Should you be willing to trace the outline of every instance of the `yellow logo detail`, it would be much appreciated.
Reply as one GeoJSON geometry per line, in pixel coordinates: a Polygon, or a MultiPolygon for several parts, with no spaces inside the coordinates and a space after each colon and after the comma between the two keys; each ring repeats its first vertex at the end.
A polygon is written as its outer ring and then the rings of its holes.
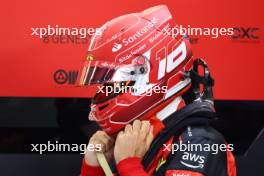
{"type": "Polygon", "coordinates": [[[158,171],[161,166],[166,163],[166,159],[163,159],[163,156],[159,161],[157,166],[155,170],[158,171]]]}
{"type": "Polygon", "coordinates": [[[90,55],[87,55],[86,60],[89,61],[93,61],[94,60],[94,56],[92,54],[88,54],[90,55]]]}

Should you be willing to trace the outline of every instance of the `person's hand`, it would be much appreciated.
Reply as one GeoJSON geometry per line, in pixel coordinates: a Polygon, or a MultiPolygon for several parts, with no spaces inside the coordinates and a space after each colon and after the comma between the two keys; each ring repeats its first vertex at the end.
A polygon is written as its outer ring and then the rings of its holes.
{"type": "Polygon", "coordinates": [[[119,132],[116,139],[114,150],[114,155],[116,163],[118,163],[122,160],[129,157],[136,157],[143,158],[143,157],[149,148],[151,143],[153,140],[152,126],[150,125],[149,121],[143,121],[135,120],[132,125],[128,124],[125,128],[124,131],[119,132]]]}
{"type": "Polygon", "coordinates": [[[101,147],[101,151],[92,151],[86,150],[84,159],[87,164],[91,166],[99,166],[99,163],[96,156],[96,152],[101,152],[105,155],[108,162],[112,159],[113,155],[113,149],[114,139],[106,134],[104,131],[98,131],[90,138],[88,146],[89,145],[93,144],[92,145],[96,146],[100,145],[101,147]]]}

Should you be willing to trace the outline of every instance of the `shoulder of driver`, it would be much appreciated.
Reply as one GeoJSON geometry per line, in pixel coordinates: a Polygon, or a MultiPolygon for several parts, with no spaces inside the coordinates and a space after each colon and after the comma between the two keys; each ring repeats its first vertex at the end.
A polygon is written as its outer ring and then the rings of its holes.
{"type": "Polygon", "coordinates": [[[189,171],[195,173],[199,173],[203,175],[224,175],[227,171],[227,164],[226,151],[233,151],[233,146],[226,143],[224,137],[216,130],[209,126],[188,126],[182,131],[181,136],[175,137],[170,154],[166,160],[166,165],[164,169],[167,171],[189,171]]]}

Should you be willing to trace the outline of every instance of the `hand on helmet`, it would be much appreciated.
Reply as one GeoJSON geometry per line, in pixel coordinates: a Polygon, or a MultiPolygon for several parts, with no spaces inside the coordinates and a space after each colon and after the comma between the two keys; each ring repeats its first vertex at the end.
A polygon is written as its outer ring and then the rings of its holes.
{"type": "MultiPolygon", "coordinates": [[[[99,152],[103,152],[107,159],[109,163],[110,162],[113,156],[114,143],[114,139],[106,134],[104,131],[98,131],[90,138],[89,145],[92,144],[95,146],[97,146],[99,143],[101,146],[101,151],[99,152]]],[[[95,166],[99,166],[99,164],[96,155],[96,151],[93,151],[87,150],[85,154],[85,161],[88,165],[95,166]]]]}
{"type": "Polygon", "coordinates": [[[135,120],[133,124],[134,125],[127,124],[124,130],[124,131],[119,132],[116,139],[114,150],[114,155],[116,163],[119,163],[120,161],[129,157],[136,157],[143,158],[143,157],[149,148],[151,143],[153,140],[152,127],[148,121],[143,121],[135,120]]]}

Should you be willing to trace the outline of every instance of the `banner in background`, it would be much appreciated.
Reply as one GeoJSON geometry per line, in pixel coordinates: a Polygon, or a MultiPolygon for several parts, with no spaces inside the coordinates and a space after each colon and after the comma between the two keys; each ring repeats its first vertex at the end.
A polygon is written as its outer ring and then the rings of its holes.
{"type": "Polygon", "coordinates": [[[130,13],[139,12],[153,6],[163,4],[167,5],[171,12],[176,23],[184,26],[218,28],[224,27],[229,28],[234,28],[234,34],[231,36],[218,36],[216,39],[208,36],[191,36],[194,57],[200,57],[206,60],[215,79],[215,85],[214,92],[216,99],[241,100],[264,100],[263,65],[264,65],[263,42],[263,30],[264,26],[263,15],[263,1],[259,0],[253,0],[246,2],[239,0],[231,0],[215,1],[205,0],[201,1],[193,0],[184,1],[176,0],[165,0],[161,1],[145,0],[132,0],[128,1],[114,0],[99,0],[93,1],[83,0],[72,2],[68,2],[61,0],[47,0],[42,2],[30,0],[26,1],[3,1],[0,13],[1,19],[0,68],[0,96],[33,97],[91,97],[97,89],[95,87],[83,88],[74,86],[82,61],[85,59],[88,46],[89,36],[84,37],[80,36],[69,37],[65,36],[57,36],[41,37],[32,35],[32,29],[50,26],[77,28],[98,28],[107,21],[119,16],[130,13]]]}

